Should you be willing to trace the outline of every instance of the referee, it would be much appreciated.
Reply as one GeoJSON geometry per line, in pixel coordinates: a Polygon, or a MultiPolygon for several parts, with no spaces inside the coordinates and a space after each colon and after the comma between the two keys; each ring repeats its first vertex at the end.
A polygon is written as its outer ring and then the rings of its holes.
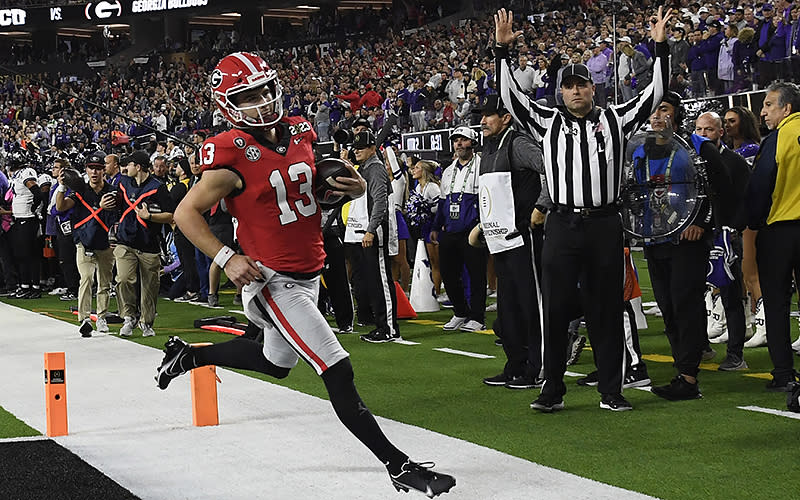
{"type": "Polygon", "coordinates": [[[604,110],[593,106],[594,87],[588,69],[581,63],[563,68],[561,85],[565,106],[557,108],[541,106],[526,96],[514,79],[509,54],[509,44],[523,33],[512,29],[512,12],[501,9],[495,14],[497,85],[503,102],[520,126],[542,144],[547,185],[554,204],[547,221],[543,254],[543,291],[545,322],[544,370],[546,380],[540,395],[530,406],[546,413],[564,409],[567,331],[575,301],[581,298],[598,370],[598,390],[601,394],[600,408],[616,411],[631,410],[632,406],[622,395],[622,369],[624,363],[623,304],[624,267],[622,226],[616,203],[620,190],[625,140],[644,124],[661,100],[669,79],[669,48],[666,42],[666,27],[672,12],[659,7],[658,13],[651,18],[652,36],[656,44],[653,82],[647,86],[633,99],[623,104],[611,106],[604,110]]]}

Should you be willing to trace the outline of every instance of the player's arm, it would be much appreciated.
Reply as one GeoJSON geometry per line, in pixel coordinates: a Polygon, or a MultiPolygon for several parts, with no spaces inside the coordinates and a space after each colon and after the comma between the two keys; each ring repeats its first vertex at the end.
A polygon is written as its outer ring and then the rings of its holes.
{"type": "MultiPolygon", "coordinates": [[[[235,189],[242,189],[242,180],[233,172],[226,169],[205,170],[200,181],[190,189],[175,211],[174,220],[181,231],[195,246],[208,256],[216,260],[219,253],[227,248],[212,233],[202,214],[210,209],[225,196],[235,189]]],[[[249,257],[241,255],[232,255],[222,267],[225,271],[227,276],[238,285],[245,285],[262,277],[260,271],[253,260],[249,257]]]]}

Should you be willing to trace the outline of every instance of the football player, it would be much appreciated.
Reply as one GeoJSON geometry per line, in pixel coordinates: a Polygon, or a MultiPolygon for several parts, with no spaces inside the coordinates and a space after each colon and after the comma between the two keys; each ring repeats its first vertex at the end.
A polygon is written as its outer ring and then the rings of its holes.
{"type": "MultiPolygon", "coordinates": [[[[207,347],[193,347],[174,336],[166,343],[165,356],[156,377],[159,387],[164,390],[173,378],[198,366],[213,365],[258,371],[284,379],[300,357],[322,377],[338,419],[387,467],[396,490],[416,489],[431,497],[450,490],[455,484],[454,478],[414,462],[387,439],[357,393],[349,355],[342,347],[316,305],[324,257],[320,208],[314,193],[315,162],[311,144],[317,139],[310,123],[301,117],[284,117],[282,89],[276,73],[260,56],[239,51],[223,58],[213,71],[209,82],[218,109],[235,128],[206,140],[198,152],[203,171],[202,179],[190,190],[175,212],[175,221],[186,237],[225,271],[228,277],[243,288],[244,309],[248,318],[264,331],[264,344],[241,338],[207,347]],[[238,255],[213,236],[202,215],[223,198],[231,214],[239,220],[237,236],[244,255],[238,255]]],[[[349,164],[350,177],[337,177],[335,186],[339,193],[355,198],[365,193],[366,182],[349,164]]]]}

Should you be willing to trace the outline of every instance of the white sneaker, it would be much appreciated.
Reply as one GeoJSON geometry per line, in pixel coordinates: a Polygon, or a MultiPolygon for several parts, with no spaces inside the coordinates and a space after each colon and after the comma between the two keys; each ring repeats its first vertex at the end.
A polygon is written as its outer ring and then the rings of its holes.
{"type": "Polygon", "coordinates": [[[54,289],[47,293],[50,295],[62,295],[68,292],[67,288],[54,288],[54,289]]]}
{"type": "Polygon", "coordinates": [[[486,291],[488,292],[487,295],[488,298],[497,298],[497,290],[493,290],[489,289],[486,291]]]}
{"type": "Polygon", "coordinates": [[[708,318],[707,333],[709,340],[716,339],[727,332],[727,328],[725,312],[721,294],[716,294],[711,297],[712,304],[711,313],[708,318]]]}
{"type": "Polygon", "coordinates": [[[103,333],[107,333],[109,332],[109,328],[107,322],[104,318],[98,317],[98,318],[95,324],[95,330],[98,332],[103,333]]]}
{"type": "Polygon", "coordinates": [[[156,334],[151,325],[149,325],[143,322],[140,322],[139,325],[143,333],[142,337],[148,337],[155,336],[156,334]]]}
{"type": "Polygon", "coordinates": [[[470,320],[465,323],[461,325],[460,330],[466,332],[473,332],[481,330],[485,330],[486,326],[483,324],[475,320],[470,320]]]}
{"type": "Polygon", "coordinates": [[[756,310],[754,319],[755,329],[755,333],[743,346],[747,348],[758,347],[766,345],[767,341],[765,319],[763,305],[763,297],[756,302],[756,310]]]}
{"type": "Polygon", "coordinates": [[[133,330],[135,326],[135,322],[134,318],[126,316],[124,319],[124,323],[120,330],[119,334],[124,337],[128,337],[132,336],[133,330]]]}
{"type": "Polygon", "coordinates": [[[437,300],[440,304],[441,303],[449,301],[449,299],[448,295],[444,292],[442,292],[442,293],[438,295],[437,300]]]}
{"type": "Polygon", "coordinates": [[[658,317],[662,317],[662,313],[658,305],[651,307],[643,311],[645,315],[654,315],[658,317]]]}
{"type": "Polygon", "coordinates": [[[451,331],[459,329],[467,321],[467,317],[459,317],[454,315],[448,322],[443,325],[443,330],[447,331],[451,331]]]}
{"type": "Polygon", "coordinates": [[[496,312],[497,310],[497,302],[494,302],[486,307],[485,311],[490,312],[496,312]]]}
{"type": "Polygon", "coordinates": [[[727,343],[729,338],[729,334],[726,328],[723,333],[713,338],[709,337],[709,342],[711,343],[718,344],[727,343]]]}
{"type": "Polygon", "coordinates": [[[799,355],[800,355],[800,337],[798,337],[798,339],[796,341],[792,343],[792,347],[793,351],[799,355]]]}

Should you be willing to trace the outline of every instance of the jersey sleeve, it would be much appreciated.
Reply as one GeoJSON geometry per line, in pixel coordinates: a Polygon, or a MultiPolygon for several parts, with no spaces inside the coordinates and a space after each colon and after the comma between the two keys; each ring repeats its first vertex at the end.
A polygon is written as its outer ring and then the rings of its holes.
{"type": "Polygon", "coordinates": [[[200,149],[199,154],[201,165],[201,170],[204,171],[224,167],[231,168],[235,167],[238,149],[233,145],[233,137],[229,134],[220,134],[220,135],[210,138],[205,141],[200,149]]]}

